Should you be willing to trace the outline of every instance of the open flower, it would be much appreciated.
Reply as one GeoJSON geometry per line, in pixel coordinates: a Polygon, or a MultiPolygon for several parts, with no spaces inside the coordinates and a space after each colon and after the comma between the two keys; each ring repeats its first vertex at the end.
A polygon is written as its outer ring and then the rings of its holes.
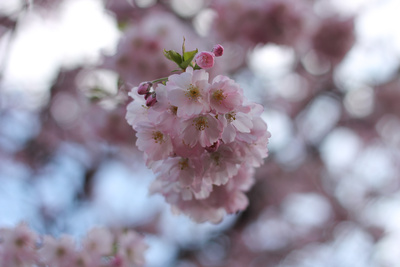
{"type": "Polygon", "coordinates": [[[207,92],[209,84],[208,82],[209,74],[203,70],[197,70],[193,71],[192,67],[188,67],[185,72],[181,74],[171,75],[166,85],[166,89],[168,90],[168,99],[171,104],[172,105],[177,107],[177,116],[187,118],[198,114],[203,113],[208,111],[209,107],[207,100],[207,92]]]}
{"type": "Polygon", "coordinates": [[[23,224],[20,224],[13,229],[0,229],[0,266],[20,266],[20,263],[23,262],[27,265],[31,265],[35,261],[37,257],[35,248],[37,239],[37,235],[29,229],[27,225],[23,224]]]}
{"type": "Polygon", "coordinates": [[[207,147],[211,146],[219,139],[222,132],[223,127],[222,123],[213,116],[209,114],[201,115],[196,117],[188,119],[182,122],[182,138],[185,143],[191,147],[194,147],[198,142],[203,147],[207,147]]]}
{"type": "Polygon", "coordinates": [[[205,176],[208,176],[214,185],[223,185],[227,183],[233,176],[237,174],[239,168],[242,161],[237,152],[233,142],[229,145],[223,144],[219,146],[219,147],[215,152],[203,154],[203,159],[205,166],[206,171],[205,176]]]}
{"type": "Polygon", "coordinates": [[[158,192],[168,192],[172,186],[174,192],[179,192],[180,196],[183,200],[189,200],[193,198],[193,196],[198,199],[205,198],[209,195],[212,189],[212,184],[208,177],[203,175],[203,163],[200,158],[195,158],[191,159],[182,157],[167,158],[156,170],[159,174],[156,181],[153,186],[153,189],[158,192]]]}
{"type": "Polygon", "coordinates": [[[137,127],[137,135],[136,133],[137,139],[136,144],[139,149],[145,153],[150,161],[155,161],[159,160],[164,159],[171,155],[173,151],[171,140],[168,134],[165,134],[160,128],[149,122],[142,122],[137,127]]]}
{"type": "Polygon", "coordinates": [[[219,113],[226,113],[231,111],[242,104],[243,100],[243,91],[237,83],[225,76],[220,75],[215,77],[210,87],[208,94],[210,105],[210,107],[219,113]]]}

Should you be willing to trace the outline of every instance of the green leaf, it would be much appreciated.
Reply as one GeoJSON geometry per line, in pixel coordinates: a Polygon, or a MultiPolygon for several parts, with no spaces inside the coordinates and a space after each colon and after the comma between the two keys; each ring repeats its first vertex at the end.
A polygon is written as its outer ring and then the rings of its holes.
{"type": "Polygon", "coordinates": [[[193,59],[198,52],[198,49],[191,51],[189,51],[184,53],[183,56],[184,61],[189,60],[189,59],[192,60],[193,60],[193,59]]]}
{"type": "Polygon", "coordinates": [[[193,60],[195,56],[198,52],[198,49],[195,50],[186,52],[185,52],[183,56],[184,61],[180,64],[179,65],[182,69],[186,69],[191,63],[193,60]]]}
{"type": "Polygon", "coordinates": [[[174,62],[179,65],[181,64],[183,60],[182,61],[182,56],[180,54],[173,50],[168,50],[168,51],[164,49],[164,56],[168,59],[174,62]]]}
{"type": "Polygon", "coordinates": [[[200,67],[196,64],[195,65],[193,69],[196,70],[198,70],[202,68],[200,67]]]}

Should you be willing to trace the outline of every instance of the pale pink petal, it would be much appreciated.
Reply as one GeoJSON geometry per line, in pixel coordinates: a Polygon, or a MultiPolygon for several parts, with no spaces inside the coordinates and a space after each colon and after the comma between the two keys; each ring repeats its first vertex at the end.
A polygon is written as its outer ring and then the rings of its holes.
{"type": "Polygon", "coordinates": [[[224,129],[222,136],[222,141],[223,139],[224,143],[228,143],[233,142],[236,136],[236,130],[233,126],[232,124],[228,124],[224,129]]]}

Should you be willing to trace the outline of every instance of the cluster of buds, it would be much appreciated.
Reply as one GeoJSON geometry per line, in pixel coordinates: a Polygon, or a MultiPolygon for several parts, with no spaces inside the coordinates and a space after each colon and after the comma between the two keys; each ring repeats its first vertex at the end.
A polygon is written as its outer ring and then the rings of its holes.
{"type": "Polygon", "coordinates": [[[212,52],[183,51],[182,55],[174,51],[165,51],[166,57],[174,61],[182,68],[183,72],[148,83],[143,83],[138,87],[133,88],[129,95],[135,100],[128,105],[126,119],[136,132],[137,139],[136,146],[144,153],[147,166],[158,175],[151,188],[152,193],[161,193],[176,212],[181,212],[198,222],[210,221],[216,223],[221,221],[226,213],[235,213],[246,208],[248,201],[244,193],[253,183],[253,168],[261,165],[268,154],[267,146],[270,135],[266,123],[259,117],[263,111],[263,106],[248,101],[243,94],[243,89],[233,80],[220,74],[210,82],[208,72],[201,67],[204,61],[201,56],[208,53],[213,54],[212,58],[223,53],[223,46],[217,45],[212,52]],[[143,95],[150,95],[144,100],[143,95]],[[149,101],[150,97],[157,100],[149,101]]]}
{"type": "MultiPolygon", "coordinates": [[[[194,69],[208,69],[214,66],[214,58],[219,57],[223,55],[224,49],[222,45],[216,44],[210,52],[204,51],[198,53],[197,49],[193,51],[187,52],[183,51],[183,56],[173,50],[165,51],[165,56],[176,63],[184,70],[189,66],[193,67],[194,69]],[[193,60],[194,58],[195,65],[193,66],[193,60]]],[[[144,99],[146,100],[146,106],[149,107],[154,105],[157,101],[155,92],[153,88],[153,83],[165,81],[168,79],[160,79],[151,82],[147,81],[140,84],[137,89],[137,93],[140,95],[144,95],[144,99]]],[[[183,43],[183,50],[185,49],[183,43]]]]}
{"type": "Polygon", "coordinates": [[[6,228],[0,229],[0,266],[5,267],[30,266],[41,266],[64,267],[71,266],[94,267],[137,267],[144,266],[145,262],[144,253],[147,249],[143,236],[133,231],[126,231],[118,233],[113,233],[109,230],[104,228],[94,228],[88,232],[86,236],[79,245],[75,242],[74,238],[68,235],[63,235],[56,239],[51,236],[40,236],[33,232],[24,224],[20,224],[14,228],[6,228]]]}
{"type": "Polygon", "coordinates": [[[216,44],[218,45],[215,45],[211,52],[205,51],[203,51],[199,53],[195,56],[195,59],[196,65],[203,69],[208,69],[214,66],[214,58],[217,57],[222,56],[224,51],[224,49],[220,44],[216,44]]]}
{"type": "Polygon", "coordinates": [[[151,106],[155,104],[157,102],[156,97],[154,90],[152,90],[152,87],[153,83],[151,82],[144,82],[140,84],[137,90],[138,94],[140,95],[144,95],[144,99],[146,100],[146,106],[150,107],[151,106]]]}

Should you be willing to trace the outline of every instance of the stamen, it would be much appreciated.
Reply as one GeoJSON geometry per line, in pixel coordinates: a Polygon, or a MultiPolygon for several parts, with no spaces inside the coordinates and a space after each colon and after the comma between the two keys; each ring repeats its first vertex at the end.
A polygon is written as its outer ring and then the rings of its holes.
{"type": "Polygon", "coordinates": [[[218,167],[220,165],[221,157],[220,153],[216,152],[215,152],[211,154],[211,158],[215,163],[218,167]]]}
{"type": "Polygon", "coordinates": [[[173,115],[177,115],[177,113],[178,107],[174,106],[171,105],[169,109],[170,111],[173,115]]]}
{"type": "Polygon", "coordinates": [[[219,102],[220,103],[225,99],[226,99],[227,96],[223,94],[223,90],[219,89],[219,90],[214,91],[212,95],[213,99],[219,102]]]}
{"type": "Polygon", "coordinates": [[[188,160],[187,158],[183,158],[179,161],[178,165],[179,163],[180,170],[184,170],[188,168],[189,168],[188,160]]]}
{"type": "Polygon", "coordinates": [[[225,115],[225,116],[229,123],[230,123],[234,120],[236,120],[236,113],[232,111],[233,112],[230,112],[226,114],[225,115]]]}
{"type": "Polygon", "coordinates": [[[202,131],[209,127],[208,124],[207,118],[203,116],[199,117],[193,120],[193,124],[191,124],[195,126],[197,130],[202,131]]]}
{"type": "Polygon", "coordinates": [[[21,238],[17,238],[15,241],[15,245],[18,247],[22,247],[24,244],[24,239],[20,237],[21,238]]]}
{"type": "Polygon", "coordinates": [[[157,143],[163,144],[162,143],[164,142],[163,133],[159,131],[154,131],[152,134],[153,138],[156,144],[157,143]]]}
{"type": "Polygon", "coordinates": [[[200,96],[201,96],[199,88],[191,84],[190,84],[189,88],[188,88],[186,93],[185,94],[189,99],[193,101],[197,101],[200,96]]]}

